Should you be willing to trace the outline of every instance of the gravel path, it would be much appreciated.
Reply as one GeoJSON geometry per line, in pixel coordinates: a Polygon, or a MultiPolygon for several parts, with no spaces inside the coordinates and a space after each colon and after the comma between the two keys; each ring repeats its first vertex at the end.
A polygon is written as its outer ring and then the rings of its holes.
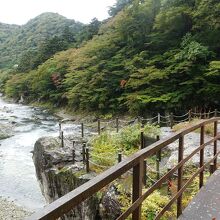
{"type": "MultiPolygon", "coordinates": [[[[184,157],[186,157],[189,155],[196,149],[200,146],[200,133],[192,132],[184,136],[184,157]]],[[[168,145],[168,149],[171,151],[171,155],[165,165],[167,167],[172,167],[177,164],[178,158],[178,148],[179,144],[178,140],[168,145]]],[[[211,144],[206,146],[204,150],[204,161],[207,162],[212,159],[214,154],[213,150],[213,148],[214,150],[213,143],[211,144]]],[[[194,164],[199,164],[200,158],[200,152],[199,152],[193,156],[189,161],[190,162],[194,164]]],[[[170,128],[162,128],[162,137],[168,137],[173,133],[170,128]]],[[[207,142],[213,138],[205,134],[205,142],[207,142]]],[[[220,141],[218,141],[218,151],[220,151],[220,141]]]]}
{"type": "Polygon", "coordinates": [[[0,220],[23,220],[25,217],[30,215],[31,213],[26,210],[25,210],[21,207],[17,206],[14,202],[10,202],[5,199],[4,200],[1,196],[0,199],[0,220]]]}

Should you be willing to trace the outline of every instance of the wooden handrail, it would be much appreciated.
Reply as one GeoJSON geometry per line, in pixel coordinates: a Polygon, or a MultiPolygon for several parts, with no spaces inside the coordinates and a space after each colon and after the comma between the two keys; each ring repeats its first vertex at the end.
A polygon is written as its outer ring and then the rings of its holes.
{"type": "Polygon", "coordinates": [[[210,119],[199,122],[194,125],[182,130],[143,149],[142,149],[123,161],[114,166],[77,188],[50,204],[38,212],[27,218],[30,220],[42,219],[40,220],[52,219],[56,219],[67,213],[82,202],[125,173],[129,170],[133,168],[133,192],[132,205],[117,219],[124,219],[131,214],[133,220],[141,220],[141,204],[152,192],[160,187],[172,174],[178,170],[178,191],[163,210],[157,215],[156,219],[160,218],[177,199],[177,216],[181,215],[182,211],[182,194],[187,187],[197,175],[200,175],[200,186],[203,186],[203,176],[204,168],[212,162],[214,161],[214,168],[216,171],[217,165],[217,158],[220,152],[217,152],[217,141],[220,137],[217,133],[217,125],[220,118],[215,117],[210,119]],[[179,151],[178,164],[162,177],[142,195],[142,180],[144,159],[153,155],[162,150],[162,149],[177,140],[179,140],[179,151]],[[183,159],[184,137],[185,135],[200,128],[201,129],[200,144],[192,153],[183,159]],[[196,173],[182,186],[182,169],[184,164],[198,152],[200,152],[200,166],[196,173]],[[204,148],[211,143],[214,143],[214,152],[213,159],[204,164],[204,148]],[[204,143],[204,132],[206,124],[214,123],[214,138],[204,143]]]}

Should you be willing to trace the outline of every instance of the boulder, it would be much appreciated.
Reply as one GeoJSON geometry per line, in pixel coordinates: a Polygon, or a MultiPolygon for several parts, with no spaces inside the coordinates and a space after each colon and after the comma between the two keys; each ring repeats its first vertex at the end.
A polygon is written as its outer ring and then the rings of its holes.
{"type": "MultiPolygon", "coordinates": [[[[76,154],[75,161],[73,163],[73,146],[65,144],[65,148],[61,148],[61,140],[58,138],[48,137],[44,137],[39,139],[35,144],[33,154],[33,158],[36,170],[36,174],[41,188],[42,193],[46,199],[49,204],[64,195],[93,178],[96,175],[92,172],[87,174],[84,168],[80,152],[81,147],[81,143],[76,141],[74,145],[76,154]]],[[[78,206],[69,213],[61,219],[75,219],[73,220],[82,219],[96,219],[97,214],[99,206],[99,198],[95,195],[78,206]]]]}
{"type": "MultiPolygon", "coordinates": [[[[59,137],[44,137],[39,139],[35,144],[33,154],[33,160],[35,165],[36,173],[42,192],[47,202],[50,203],[61,197],[76,188],[95,177],[96,173],[92,172],[86,173],[85,167],[82,161],[82,141],[86,141],[79,138],[75,139],[69,135],[64,141],[64,148],[61,147],[61,141],[59,137]],[[75,153],[74,160],[73,159],[73,148],[75,153]],[[74,141],[74,145],[70,144],[74,141]]],[[[94,220],[92,219],[112,220],[116,219],[121,213],[121,207],[117,199],[118,194],[116,188],[112,185],[102,190],[102,193],[98,193],[79,205],[69,213],[60,219],[77,220],[94,220]]]]}
{"type": "Polygon", "coordinates": [[[8,138],[12,136],[13,136],[13,134],[12,130],[13,126],[10,124],[0,124],[0,140],[8,138]]]}

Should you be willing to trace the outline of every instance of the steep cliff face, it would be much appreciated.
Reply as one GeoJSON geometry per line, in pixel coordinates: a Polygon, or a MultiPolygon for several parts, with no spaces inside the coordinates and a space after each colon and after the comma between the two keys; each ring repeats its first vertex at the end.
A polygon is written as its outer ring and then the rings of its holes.
{"type": "MultiPolygon", "coordinates": [[[[40,184],[42,192],[46,199],[48,203],[50,203],[76,188],[89,180],[94,177],[95,173],[86,173],[83,165],[80,151],[81,147],[81,141],[75,141],[74,147],[76,150],[75,162],[73,164],[73,145],[65,145],[65,148],[61,148],[61,142],[59,138],[46,137],[38,140],[34,147],[33,158],[36,170],[36,174],[40,184]]],[[[99,207],[99,200],[97,196],[92,197],[80,205],[72,211],[67,215],[62,218],[64,219],[96,219],[97,214],[99,207]]],[[[72,141],[69,137],[69,142],[73,142],[72,141]]]]}

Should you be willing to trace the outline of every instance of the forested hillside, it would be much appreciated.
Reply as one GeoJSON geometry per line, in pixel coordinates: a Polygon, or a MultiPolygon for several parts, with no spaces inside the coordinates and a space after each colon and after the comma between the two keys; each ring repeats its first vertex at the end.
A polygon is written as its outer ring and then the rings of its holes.
{"type": "Polygon", "coordinates": [[[27,53],[32,53],[36,52],[41,45],[49,38],[52,36],[60,36],[68,27],[72,34],[75,35],[82,29],[83,25],[72,20],[67,19],[59,14],[53,13],[44,13],[31,20],[26,24],[21,26],[15,25],[0,24],[0,68],[10,67],[17,64],[23,55],[27,53]]]}
{"type": "Polygon", "coordinates": [[[11,37],[11,36],[14,32],[15,34],[18,29],[19,31],[19,26],[17,25],[7,25],[9,24],[0,23],[0,44],[2,44],[7,41],[8,38],[11,37]]]}
{"type": "Polygon", "coordinates": [[[23,94],[29,101],[51,102],[55,106],[68,106],[71,110],[80,111],[110,113],[122,113],[129,112],[133,114],[144,114],[148,112],[163,111],[183,112],[191,108],[205,109],[212,109],[220,106],[220,16],[220,0],[118,0],[117,4],[110,9],[111,18],[102,24],[94,38],[87,38],[79,48],[73,48],[58,53],[41,65],[27,73],[22,72],[17,74],[11,73],[12,78],[7,81],[6,78],[0,80],[4,85],[4,91],[6,95],[15,98],[23,94]]]}

